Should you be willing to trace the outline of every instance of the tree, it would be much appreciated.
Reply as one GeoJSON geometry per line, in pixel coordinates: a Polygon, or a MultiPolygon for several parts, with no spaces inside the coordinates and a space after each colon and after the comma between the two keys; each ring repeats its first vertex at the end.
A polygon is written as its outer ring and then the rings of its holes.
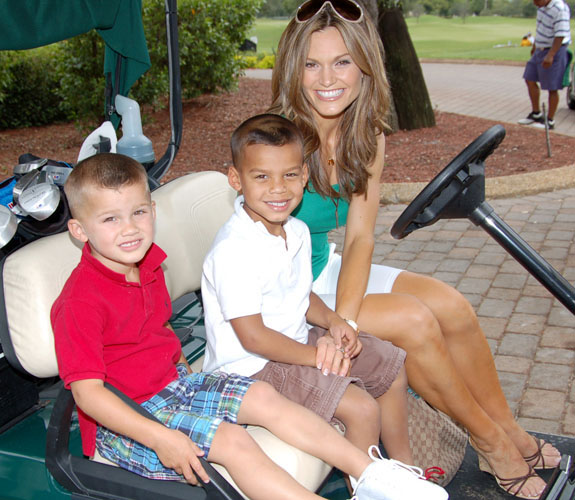
{"type": "Polygon", "coordinates": [[[380,35],[382,39],[385,52],[385,66],[392,93],[394,107],[397,120],[390,120],[393,129],[409,130],[435,126],[435,117],[419,61],[409,34],[400,4],[390,0],[362,0],[362,4],[370,14],[375,17],[380,35]]]}
{"type": "Polygon", "coordinates": [[[468,0],[456,0],[453,4],[451,10],[453,15],[460,17],[465,24],[465,18],[469,15],[470,7],[468,0]]]}
{"type": "Polygon", "coordinates": [[[412,15],[416,18],[418,23],[419,23],[419,19],[421,15],[425,12],[423,5],[418,2],[413,5],[412,11],[412,15]]]}

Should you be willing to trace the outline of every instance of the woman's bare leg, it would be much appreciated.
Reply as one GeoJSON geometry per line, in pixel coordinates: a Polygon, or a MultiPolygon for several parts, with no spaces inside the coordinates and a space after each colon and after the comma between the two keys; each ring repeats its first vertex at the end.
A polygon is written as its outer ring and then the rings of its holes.
{"type": "Polygon", "coordinates": [[[381,440],[389,457],[400,461],[406,464],[413,464],[413,456],[410,448],[408,431],[407,390],[407,376],[405,368],[403,366],[398,376],[387,392],[378,398],[377,401],[380,407],[381,421],[381,440]]]}
{"type": "MultiPolygon", "coordinates": [[[[475,443],[483,452],[498,475],[504,478],[517,477],[528,473],[528,467],[519,451],[501,426],[494,421],[476,400],[456,367],[438,321],[428,307],[416,297],[406,294],[393,293],[365,296],[358,319],[360,329],[381,338],[392,342],[406,351],[407,355],[405,364],[410,385],[430,403],[450,415],[465,426],[472,436],[475,443]]],[[[534,495],[541,492],[545,484],[540,478],[531,478],[522,489],[522,492],[534,495]]]]}
{"type": "MultiPolygon", "coordinates": [[[[511,438],[523,456],[531,456],[537,449],[534,439],[518,425],[508,405],[500,384],[492,354],[476,315],[468,301],[455,289],[435,279],[403,271],[398,277],[393,288],[394,292],[412,294],[424,303],[432,312],[439,324],[455,366],[476,400],[489,416],[503,428],[511,438]]],[[[560,453],[552,447],[545,446],[546,463],[557,464],[560,459],[560,453]]]]}

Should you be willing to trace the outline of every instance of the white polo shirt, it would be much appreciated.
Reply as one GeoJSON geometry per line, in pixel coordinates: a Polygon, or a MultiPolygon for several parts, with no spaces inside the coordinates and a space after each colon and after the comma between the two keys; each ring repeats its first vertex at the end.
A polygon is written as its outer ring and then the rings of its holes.
{"type": "Polygon", "coordinates": [[[551,48],[554,38],[563,37],[562,45],[568,45],[570,42],[570,11],[568,5],[562,0],[551,0],[546,6],[537,8],[536,30],[535,43],[536,48],[551,48]]]}
{"type": "Polygon", "coordinates": [[[261,313],[265,325],[299,342],[307,343],[308,331],[305,316],[309,306],[309,296],[312,288],[311,249],[310,235],[306,224],[290,216],[284,225],[287,240],[270,234],[261,222],[254,222],[243,208],[243,195],[235,201],[235,212],[219,231],[203,265],[202,287],[207,343],[204,370],[209,371],[219,370],[248,376],[260,371],[269,360],[244,350],[230,323],[231,319],[261,313]]]}

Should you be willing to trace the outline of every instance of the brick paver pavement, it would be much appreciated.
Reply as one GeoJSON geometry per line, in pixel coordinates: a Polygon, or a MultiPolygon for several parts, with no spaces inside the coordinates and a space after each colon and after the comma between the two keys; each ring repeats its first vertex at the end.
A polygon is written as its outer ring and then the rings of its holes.
{"type": "MultiPolygon", "coordinates": [[[[405,205],[389,205],[380,208],[377,222],[374,261],[433,276],[454,286],[467,297],[474,307],[490,344],[504,392],[519,421],[528,430],[575,436],[575,317],[483,230],[466,220],[442,220],[432,226],[418,230],[399,242],[389,235],[389,228],[404,209],[405,205]]],[[[490,202],[496,213],[520,235],[571,283],[575,283],[575,188],[516,199],[495,200],[490,202]]],[[[341,245],[342,230],[332,233],[332,239],[341,245]]]]}
{"type": "MultiPolygon", "coordinates": [[[[525,117],[531,110],[526,86],[522,77],[524,66],[444,63],[422,63],[423,73],[433,106],[441,111],[479,117],[507,123],[516,123],[518,119],[525,117]]],[[[555,132],[575,136],[575,112],[567,107],[565,90],[561,90],[559,106],[555,118],[555,132]]],[[[547,105],[547,91],[542,91],[542,101],[547,105]]]]}

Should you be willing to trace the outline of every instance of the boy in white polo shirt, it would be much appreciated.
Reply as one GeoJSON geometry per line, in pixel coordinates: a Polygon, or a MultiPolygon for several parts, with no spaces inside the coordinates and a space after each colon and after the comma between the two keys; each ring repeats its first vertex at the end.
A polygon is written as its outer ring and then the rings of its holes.
{"type": "MultiPolygon", "coordinates": [[[[233,215],[218,233],[204,263],[202,288],[207,336],[207,345],[204,369],[238,373],[271,383],[279,392],[311,409],[328,421],[336,418],[345,424],[347,438],[361,449],[369,449],[381,438],[389,456],[407,463],[412,463],[407,433],[405,352],[391,344],[358,332],[312,293],[311,250],[309,231],[304,223],[290,216],[301,200],[308,177],[303,158],[303,139],[296,126],[281,116],[268,114],[252,117],[239,126],[232,136],[232,154],[234,163],[228,174],[230,185],[243,195],[237,198],[233,215]],[[308,323],[317,326],[308,331],[308,323]]],[[[424,489],[419,498],[443,497],[446,492],[426,481],[419,481],[424,489]]]]}

